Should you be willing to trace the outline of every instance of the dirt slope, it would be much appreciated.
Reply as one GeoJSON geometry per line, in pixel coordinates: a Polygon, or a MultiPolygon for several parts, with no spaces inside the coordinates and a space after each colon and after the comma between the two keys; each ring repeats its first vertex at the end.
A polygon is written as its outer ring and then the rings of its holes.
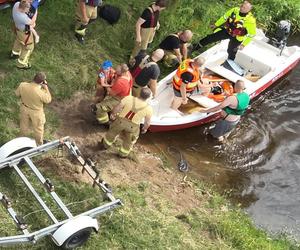
{"type": "MultiPolygon", "coordinates": [[[[97,144],[107,130],[100,126],[95,124],[95,119],[91,112],[89,107],[90,103],[90,99],[82,92],[78,92],[69,100],[62,102],[55,102],[50,107],[60,116],[60,126],[56,134],[57,138],[65,136],[70,136],[76,142],[83,154],[96,162],[101,171],[103,179],[104,179],[113,186],[122,184],[133,185],[143,182],[147,182],[151,184],[151,191],[167,198],[175,207],[177,211],[184,211],[196,206],[199,201],[195,196],[194,192],[189,183],[186,177],[175,169],[166,169],[163,164],[160,158],[149,152],[151,150],[137,143],[134,148],[134,160],[130,159],[120,159],[115,153],[115,149],[101,151],[97,149],[97,144]]],[[[82,176],[76,168],[71,174],[69,166],[66,178],[70,178],[79,181],[87,181],[86,177],[82,176]]],[[[64,164],[54,164],[59,168],[63,168],[63,165],[68,166],[64,164]]]]}

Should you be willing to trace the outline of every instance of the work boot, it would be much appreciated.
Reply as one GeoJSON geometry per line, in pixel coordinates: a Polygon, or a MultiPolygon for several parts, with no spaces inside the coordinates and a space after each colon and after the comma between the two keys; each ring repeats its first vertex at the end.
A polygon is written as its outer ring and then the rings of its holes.
{"type": "Polygon", "coordinates": [[[43,144],[49,143],[51,141],[49,140],[44,139],[43,142],[43,144]]]}
{"type": "Polygon", "coordinates": [[[9,57],[11,59],[18,59],[19,57],[19,55],[12,53],[11,53],[9,57]]]}
{"type": "Polygon", "coordinates": [[[77,33],[75,33],[75,36],[80,44],[84,44],[85,40],[83,36],[82,36],[77,33]]]}
{"type": "Polygon", "coordinates": [[[27,70],[31,68],[31,64],[29,62],[28,64],[23,66],[24,65],[20,66],[22,65],[17,65],[17,67],[18,69],[27,70]]]}
{"type": "Polygon", "coordinates": [[[88,24],[92,23],[98,19],[96,18],[92,19],[90,19],[88,23],[88,24]]]}
{"type": "Polygon", "coordinates": [[[97,146],[99,147],[97,149],[101,151],[106,150],[107,149],[104,144],[103,142],[103,138],[100,142],[99,141],[97,146]]]}
{"type": "Polygon", "coordinates": [[[94,103],[90,105],[91,111],[95,116],[96,114],[97,108],[96,103],[95,105],[94,103]]]}

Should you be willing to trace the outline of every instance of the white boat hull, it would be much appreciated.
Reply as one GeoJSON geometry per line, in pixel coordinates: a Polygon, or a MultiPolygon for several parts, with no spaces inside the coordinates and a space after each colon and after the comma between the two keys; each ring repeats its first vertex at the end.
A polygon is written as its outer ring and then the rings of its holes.
{"type": "MultiPolygon", "coordinates": [[[[225,68],[221,65],[227,58],[227,51],[228,40],[223,41],[209,49],[200,55],[206,59],[205,67],[217,74],[233,82],[242,79],[245,83],[246,91],[252,99],[259,95],[281,78],[288,74],[292,69],[296,67],[300,59],[300,48],[296,46],[286,47],[280,56],[280,50],[266,42],[267,39],[259,29],[258,34],[252,42],[241,51],[238,52],[235,61],[248,71],[261,76],[257,81],[253,82],[225,68]]],[[[154,112],[151,122],[150,131],[155,132],[177,130],[197,126],[214,121],[220,118],[220,112],[207,114],[206,113],[194,112],[190,114],[183,115],[172,109],[170,107],[174,95],[171,82],[175,71],[170,74],[158,82],[158,89],[156,98],[151,102],[154,112]]],[[[218,105],[218,103],[206,97],[198,95],[192,97],[192,99],[205,106],[207,102],[209,107],[218,105]]]]}

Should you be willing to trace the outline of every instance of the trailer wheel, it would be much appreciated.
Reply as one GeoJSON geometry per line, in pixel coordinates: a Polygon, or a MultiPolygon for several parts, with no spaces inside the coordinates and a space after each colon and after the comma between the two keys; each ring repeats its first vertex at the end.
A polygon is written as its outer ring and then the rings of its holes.
{"type": "Polygon", "coordinates": [[[88,227],[90,228],[85,228],[80,230],[73,234],[63,243],[62,247],[65,249],[73,249],[82,245],[87,241],[92,231],[92,228],[88,227]]]}

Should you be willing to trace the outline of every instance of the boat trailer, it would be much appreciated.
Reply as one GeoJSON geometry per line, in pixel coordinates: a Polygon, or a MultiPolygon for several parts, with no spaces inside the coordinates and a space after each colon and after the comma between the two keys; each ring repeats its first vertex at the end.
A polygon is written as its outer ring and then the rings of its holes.
{"type": "MultiPolygon", "coordinates": [[[[72,249],[81,245],[88,239],[93,230],[98,232],[99,228],[98,222],[95,216],[114,209],[122,204],[121,200],[116,198],[112,195],[112,191],[109,185],[100,178],[100,174],[94,163],[89,159],[85,159],[76,145],[68,136],[36,147],[35,141],[26,137],[20,137],[6,143],[0,149],[0,170],[4,168],[12,168],[17,174],[36,199],[39,204],[47,214],[53,224],[34,232],[29,231],[28,226],[23,218],[17,214],[13,207],[13,202],[4,194],[0,192],[0,200],[15,223],[23,233],[19,235],[0,238],[0,247],[5,245],[23,243],[29,242],[33,243],[45,236],[50,236],[56,245],[68,249],[72,249]],[[75,216],[70,211],[60,198],[55,191],[55,187],[49,179],[44,177],[35,165],[31,159],[36,156],[41,155],[53,149],[63,150],[65,147],[72,156],[74,156],[82,166],[82,173],[87,173],[91,179],[93,187],[98,187],[107,202],[105,204],[75,216]],[[20,168],[25,164],[28,166],[50,195],[57,205],[60,210],[64,213],[66,219],[59,221],[42,198],[34,188],[20,168]]],[[[101,202],[104,200],[101,195],[101,202]]]]}

